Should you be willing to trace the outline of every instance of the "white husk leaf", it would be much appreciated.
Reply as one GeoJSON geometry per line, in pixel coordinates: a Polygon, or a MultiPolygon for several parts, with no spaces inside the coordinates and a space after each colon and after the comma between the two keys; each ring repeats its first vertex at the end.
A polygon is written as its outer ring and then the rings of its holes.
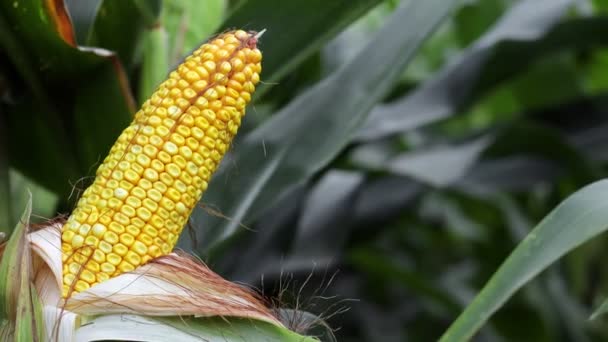
{"type": "Polygon", "coordinates": [[[45,309],[45,318],[50,336],[61,336],[60,341],[71,341],[78,321],[78,315],[133,314],[148,316],[195,316],[199,317],[222,316],[238,317],[264,321],[283,328],[283,326],[257,296],[248,289],[228,281],[213,272],[198,260],[184,254],[172,254],[158,258],[131,272],[122,274],[82,292],[73,294],[66,302],[60,297],[62,271],[61,256],[60,223],[55,223],[29,234],[29,238],[34,256],[35,284],[45,309]]]}
{"type": "Polygon", "coordinates": [[[75,330],[77,326],[76,322],[77,320],[77,314],[65,311],[55,306],[48,305],[44,305],[43,310],[44,325],[46,330],[47,341],[60,341],[64,342],[74,341],[75,337],[75,330]]]}
{"type": "Polygon", "coordinates": [[[97,319],[78,330],[77,335],[77,340],[82,341],[113,340],[129,341],[164,342],[169,341],[192,342],[201,342],[199,337],[191,335],[176,328],[145,317],[132,315],[108,315],[97,319]],[[120,329],[115,328],[120,325],[120,329]]]}

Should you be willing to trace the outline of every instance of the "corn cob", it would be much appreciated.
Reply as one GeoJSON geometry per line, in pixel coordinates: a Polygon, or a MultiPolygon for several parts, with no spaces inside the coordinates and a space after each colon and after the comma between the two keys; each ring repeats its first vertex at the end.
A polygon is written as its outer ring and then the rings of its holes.
{"type": "Polygon", "coordinates": [[[261,72],[261,53],[256,46],[259,34],[238,30],[223,33],[202,46],[184,61],[142,106],[130,126],[124,130],[97,171],[93,184],[85,190],[76,207],[62,229],[63,297],[67,297],[124,272],[130,271],[154,258],[170,253],[190,215],[237,131],[261,72]]]}

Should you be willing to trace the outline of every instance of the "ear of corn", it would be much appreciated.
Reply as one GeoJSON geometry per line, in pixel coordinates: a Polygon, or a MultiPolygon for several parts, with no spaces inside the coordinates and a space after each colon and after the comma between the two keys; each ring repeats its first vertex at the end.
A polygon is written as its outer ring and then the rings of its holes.
{"type": "Polygon", "coordinates": [[[224,33],[203,45],[184,61],[142,106],[131,125],[124,130],[97,171],[94,183],[85,190],[75,209],[62,229],[63,297],[68,297],[73,292],[79,292],[121,273],[130,271],[154,258],[170,253],[190,215],[237,131],[261,72],[261,52],[256,48],[256,35],[239,30],[224,33]]]}

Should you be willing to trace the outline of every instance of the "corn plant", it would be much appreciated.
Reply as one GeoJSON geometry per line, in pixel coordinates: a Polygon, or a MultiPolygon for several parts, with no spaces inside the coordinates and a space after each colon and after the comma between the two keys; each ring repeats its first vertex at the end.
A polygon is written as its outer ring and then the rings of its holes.
{"type": "Polygon", "coordinates": [[[293,0],[204,0],[19,0],[0,3],[0,229],[4,240],[0,270],[0,336],[5,340],[44,341],[143,340],[279,341],[526,340],[605,340],[608,336],[603,317],[608,276],[602,265],[605,253],[606,201],[605,164],[608,19],[604,2],[595,0],[401,0],[293,0]]]}

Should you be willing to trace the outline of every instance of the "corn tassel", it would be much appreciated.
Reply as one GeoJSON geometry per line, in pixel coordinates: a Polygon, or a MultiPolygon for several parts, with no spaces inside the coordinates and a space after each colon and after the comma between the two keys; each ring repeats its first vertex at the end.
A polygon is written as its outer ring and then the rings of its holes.
{"type": "Polygon", "coordinates": [[[94,183],[85,190],[75,209],[62,229],[63,297],[68,298],[72,292],[79,292],[122,273],[131,271],[153,259],[171,252],[192,211],[206,189],[211,176],[216,169],[236,133],[259,78],[262,54],[256,47],[258,35],[239,30],[225,33],[203,45],[184,61],[142,106],[130,126],[124,130],[97,171],[94,183]]]}

